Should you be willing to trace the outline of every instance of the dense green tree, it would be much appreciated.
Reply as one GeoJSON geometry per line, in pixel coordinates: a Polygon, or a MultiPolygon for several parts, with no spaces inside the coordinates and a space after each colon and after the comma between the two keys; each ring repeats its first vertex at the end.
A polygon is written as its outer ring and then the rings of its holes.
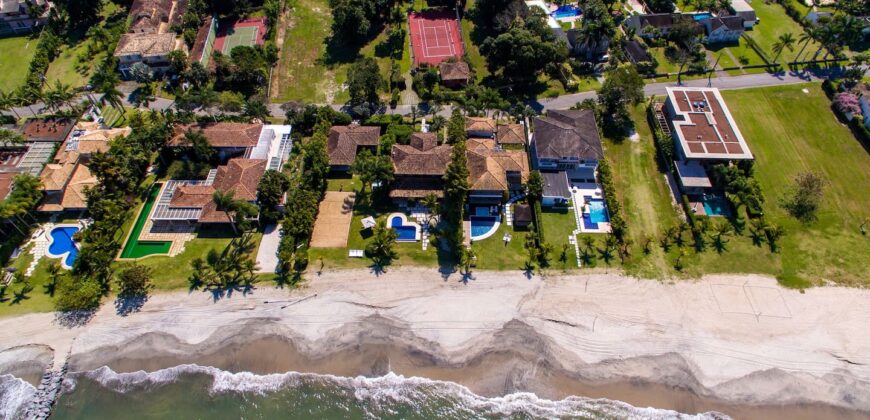
{"type": "Polygon", "coordinates": [[[625,64],[607,71],[605,81],[598,92],[598,99],[602,109],[602,115],[606,126],[618,129],[624,127],[631,122],[628,106],[637,104],[644,100],[644,81],[633,65],[625,64]]]}
{"type": "Polygon", "coordinates": [[[381,154],[376,155],[371,153],[367,148],[358,153],[351,167],[351,172],[359,177],[362,184],[361,193],[365,191],[367,186],[375,182],[384,184],[392,181],[394,177],[392,162],[389,155],[381,154]]]}
{"type": "Polygon", "coordinates": [[[60,278],[56,288],[56,297],[54,300],[55,309],[62,312],[73,311],[82,311],[93,310],[98,307],[103,291],[98,281],[88,278],[77,278],[68,276],[60,278]]]}
{"type": "Polygon", "coordinates": [[[70,25],[74,27],[85,27],[96,23],[100,17],[103,6],[102,0],[60,0],[53,3],[68,15],[70,25]]]}
{"type": "Polygon", "coordinates": [[[323,133],[317,132],[309,141],[302,146],[303,160],[303,165],[302,182],[305,187],[311,190],[320,192],[325,191],[326,185],[326,179],[330,171],[329,162],[329,157],[327,151],[327,141],[326,137],[323,133]]]}
{"type": "Polygon", "coordinates": [[[118,289],[118,295],[123,298],[127,298],[147,295],[149,291],[153,288],[151,281],[152,269],[148,267],[136,264],[132,264],[120,270],[116,275],[116,282],[118,289]]]}
{"type": "Polygon", "coordinates": [[[465,127],[465,118],[458,108],[454,108],[451,116],[448,122],[447,129],[448,142],[452,144],[463,142],[467,139],[467,133],[465,127]]]}
{"type": "Polygon", "coordinates": [[[385,83],[380,73],[379,67],[376,61],[370,57],[365,57],[353,63],[348,69],[347,74],[347,83],[350,96],[350,104],[355,106],[366,103],[373,104],[379,103],[378,91],[385,83]]]}
{"type": "Polygon", "coordinates": [[[372,24],[367,15],[366,9],[362,6],[360,1],[348,0],[331,0],[333,18],[332,27],[332,33],[344,42],[351,44],[359,45],[366,39],[371,28],[372,24]]]}
{"type": "Polygon", "coordinates": [[[524,20],[529,14],[529,8],[522,0],[479,0],[475,2],[471,15],[477,24],[491,31],[498,32],[506,31],[517,19],[524,20]]]}
{"type": "Polygon", "coordinates": [[[279,219],[280,215],[277,211],[277,207],[280,203],[283,196],[290,187],[290,180],[284,173],[273,170],[267,170],[261,178],[258,184],[257,191],[257,201],[260,211],[261,220],[272,221],[279,219]]]}
{"type": "Polygon", "coordinates": [[[655,13],[672,13],[675,11],[676,7],[673,0],[647,0],[647,6],[655,13]]]}
{"type": "Polygon", "coordinates": [[[295,238],[295,242],[305,242],[312,232],[317,211],[317,206],[319,194],[316,192],[302,188],[290,189],[287,200],[285,217],[282,223],[283,235],[295,238]]]}
{"type": "Polygon", "coordinates": [[[816,214],[821,203],[824,194],[825,180],[818,174],[811,172],[805,172],[797,175],[794,180],[794,184],[781,200],[782,206],[794,217],[804,222],[810,222],[816,219],[816,214]]]}
{"type": "Polygon", "coordinates": [[[480,50],[487,58],[488,65],[491,72],[499,74],[504,78],[509,80],[530,82],[536,79],[537,75],[541,73],[547,65],[559,66],[567,59],[567,47],[562,43],[557,43],[555,38],[551,31],[545,26],[543,31],[539,27],[540,23],[530,23],[526,25],[514,25],[507,31],[493,38],[487,38],[481,46],[480,50]]]}
{"type": "Polygon", "coordinates": [[[373,236],[371,240],[366,246],[366,253],[374,262],[377,266],[385,266],[389,264],[398,257],[398,252],[394,249],[397,238],[397,233],[394,229],[387,227],[385,219],[379,219],[373,229],[373,236]]]}
{"type": "Polygon", "coordinates": [[[541,174],[538,170],[531,171],[527,180],[527,193],[531,201],[535,201],[540,200],[543,194],[544,182],[543,178],[541,174]]]}

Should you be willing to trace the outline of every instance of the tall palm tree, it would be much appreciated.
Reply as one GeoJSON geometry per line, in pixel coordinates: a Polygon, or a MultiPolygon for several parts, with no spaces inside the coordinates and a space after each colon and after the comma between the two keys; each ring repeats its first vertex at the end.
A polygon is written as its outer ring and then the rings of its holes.
{"type": "Polygon", "coordinates": [[[799,35],[798,42],[803,44],[794,61],[792,62],[797,62],[803,54],[805,50],[809,43],[816,39],[817,34],[817,30],[813,27],[808,27],[804,32],[799,35]]]}
{"type": "Polygon", "coordinates": [[[212,198],[217,208],[225,212],[233,230],[235,237],[238,233],[234,217],[235,213],[238,208],[238,200],[235,199],[233,191],[224,192],[220,190],[216,190],[213,194],[212,198]]]}
{"type": "Polygon", "coordinates": [[[774,44],[772,49],[775,54],[775,56],[772,62],[776,63],[779,57],[785,48],[790,51],[794,51],[794,47],[795,39],[791,33],[784,33],[779,36],[777,41],[774,44]]]}
{"type": "Polygon", "coordinates": [[[110,125],[113,125],[119,119],[124,118],[124,110],[122,102],[123,93],[118,90],[113,84],[105,83],[100,86],[99,93],[101,94],[100,103],[102,107],[107,103],[117,111],[120,113],[119,117],[110,125]]]}
{"type": "Polygon", "coordinates": [[[14,94],[12,92],[8,92],[0,91],[0,112],[4,112],[11,111],[15,116],[18,120],[20,117],[16,111],[14,107],[18,104],[14,94]]]}

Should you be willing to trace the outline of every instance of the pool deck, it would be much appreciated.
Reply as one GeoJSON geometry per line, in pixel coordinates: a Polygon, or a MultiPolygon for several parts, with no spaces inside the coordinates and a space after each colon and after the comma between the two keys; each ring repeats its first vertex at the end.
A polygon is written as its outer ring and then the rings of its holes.
{"type": "Polygon", "coordinates": [[[388,227],[393,228],[391,221],[395,217],[401,218],[402,222],[402,226],[411,226],[415,227],[415,240],[397,238],[397,242],[415,242],[420,241],[422,237],[421,228],[420,224],[413,222],[409,221],[407,216],[403,213],[394,212],[388,215],[387,218],[387,223],[388,227]]]}
{"type": "Polygon", "coordinates": [[[603,191],[600,185],[596,184],[575,184],[572,188],[572,193],[575,215],[575,219],[578,227],[575,231],[575,235],[579,233],[607,233],[611,232],[611,227],[609,222],[601,222],[597,223],[598,229],[592,229],[585,227],[582,219],[584,214],[588,213],[588,210],[584,204],[587,196],[597,199],[604,199],[603,191]]]}

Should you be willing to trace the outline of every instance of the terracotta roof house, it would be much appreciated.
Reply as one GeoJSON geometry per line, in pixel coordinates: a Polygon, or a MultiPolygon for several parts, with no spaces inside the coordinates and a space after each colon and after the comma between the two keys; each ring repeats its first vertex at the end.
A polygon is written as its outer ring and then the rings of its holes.
{"type": "Polygon", "coordinates": [[[255,204],[257,199],[257,186],[264,173],[268,170],[280,171],[291,150],[292,144],[289,125],[223,124],[218,123],[201,126],[182,126],[176,128],[177,133],[173,140],[176,144],[183,142],[183,134],[188,129],[201,129],[210,143],[220,145],[217,150],[243,150],[243,157],[232,157],[223,165],[211,170],[205,180],[169,180],[163,186],[158,200],[150,217],[155,226],[177,222],[186,223],[230,223],[225,211],[217,207],[213,200],[214,191],[232,192],[235,199],[246,201],[255,204]]]}
{"type": "Polygon", "coordinates": [[[524,150],[504,150],[499,147],[492,140],[468,139],[467,144],[467,162],[469,170],[470,201],[476,203],[499,203],[503,200],[505,193],[516,193],[521,191],[529,173],[528,158],[524,150]]]}
{"type": "Polygon", "coordinates": [[[500,145],[505,145],[509,144],[518,145],[522,145],[526,144],[525,126],[522,124],[507,124],[503,125],[499,125],[496,132],[496,142],[500,145]]]}
{"type": "Polygon", "coordinates": [[[31,119],[26,122],[23,128],[22,133],[29,142],[53,142],[57,143],[62,142],[66,139],[76,124],[75,120],[67,118],[41,118],[39,119],[31,119]]]}
{"type": "Polygon", "coordinates": [[[560,204],[559,197],[566,200],[571,197],[564,195],[572,183],[594,183],[596,179],[596,172],[599,160],[603,158],[603,149],[594,114],[591,110],[549,110],[545,116],[536,117],[531,120],[534,131],[531,141],[533,168],[540,170],[547,180],[546,172],[559,173],[551,177],[553,182],[545,184],[543,205],[560,204]],[[556,183],[565,183],[565,185],[556,185],[556,183]]]}
{"type": "Polygon", "coordinates": [[[177,49],[187,52],[187,48],[183,40],[176,37],[175,33],[128,33],[122,35],[113,54],[119,61],[119,70],[126,79],[132,77],[132,67],[138,63],[143,63],[149,66],[154,73],[161,74],[167,70],[170,64],[169,54],[177,49]]]}
{"type": "Polygon", "coordinates": [[[54,162],[47,164],[40,175],[41,182],[46,195],[36,210],[43,212],[58,212],[72,210],[84,210],[87,206],[86,189],[97,185],[98,181],[96,177],[92,175],[88,167],[91,155],[96,152],[106,152],[109,148],[109,142],[118,137],[126,137],[132,132],[132,128],[106,129],[100,128],[99,123],[78,123],[71,134],[60,147],[54,158],[54,162]]]}
{"type": "Polygon", "coordinates": [[[185,124],[176,126],[172,137],[169,141],[169,145],[175,147],[184,147],[188,146],[185,134],[189,131],[198,131],[202,133],[210,145],[216,149],[221,160],[231,156],[242,155],[246,154],[259,143],[264,128],[263,124],[230,123],[222,122],[202,124],[185,124]]]}
{"type": "Polygon", "coordinates": [[[9,194],[12,190],[14,183],[14,177],[18,175],[18,173],[6,172],[0,172],[0,200],[4,200],[9,194]]]}
{"type": "Polygon", "coordinates": [[[134,33],[151,33],[166,32],[160,30],[163,23],[168,25],[175,1],[171,0],[134,0],[131,5],[129,15],[131,23],[130,22],[129,32],[134,33]]]}
{"type": "Polygon", "coordinates": [[[637,35],[643,38],[653,38],[667,35],[673,26],[679,23],[687,23],[693,26],[696,31],[699,35],[703,33],[703,29],[702,25],[694,20],[690,15],[677,13],[661,13],[657,14],[634,15],[625,20],[624,26],[635,29],[637,35]]]}
{"type": "Polygon", "coordinates": [[[119,59],[119,70],[125,78],[131,77],[131,67],[137,63],[143,63],[147,65],[156,73],[160,74],[167,70],[169,63],[168,56],[170,52],[177,50],[187,51],[187,45],[171,31],[171,26],[180,24],[187,7],[187,0],[134,0],[130,7],[129,17],[130,23],[129,32],[121,37],[114,53],[115,57],[119,59]]]}
{"type": "Polygon", "coordinates": [[[395,179],[389,194],[390,197],[396,200],[402,200],[410,198],[422,198],[431,193],[443,198],[443,176],[450,161],[451,145],[438,145],[437,136],[433,133],[413,133],[409,145],[394,145],[391,150],[391,159],[393,164],[395,179]]]}
{"type": "Polygon", "coordinates": [[[333,171],[348,171],[354,160],[358,152],[363,148],[368,148],[371,150],[375,150],[379,144],[380,138],[380,128],[376,126],[363,126],[356,124],[352,124],[347,126],[335,126],[331,127],[328,138],[327,150],[329,157],[330,169],[333,171]]]}
{"type": "Polygon", "coordinates": [[[450,62],[444,61],[439,64],[439,71],[442,84],[447,87],[452,88],[458,88],[466,85],[471,77],[471,73],[469,65],[465,61],[450,62]]]}
{"type": "Polygon", "coordinates": [[[703,21],[705,32],[704,42],[709,43],[731,42],[738,41],[745,30],[743,17],[737,16],[723,16],[721,17],[714,17],[703,21]]]}
{"type": "Polygon", "coordinates": [[[494,119],[486,117],[465,117],[465,126],[468,137],[473,138],[493,138],[497,129],[497,124],[494,119]]]}
{"type": "Polygon", "coordinates": [[[710,88],[666,87],[668,98],[665,104],[666,118],[675,143],[679,181],[685,192],[690,193],[700,189],[713,187],[706,174],[706,165],[737,160],[750,160],[754,158],[745,140],[718,89],[710,88]]]}

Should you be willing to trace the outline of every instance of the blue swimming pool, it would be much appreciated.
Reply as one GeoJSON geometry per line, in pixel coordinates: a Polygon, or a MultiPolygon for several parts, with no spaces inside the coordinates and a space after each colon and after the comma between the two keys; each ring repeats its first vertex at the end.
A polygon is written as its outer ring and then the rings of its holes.
{"type": "Polygon", "coordinates": [[[713,17],[711,13],[696,13],[691,15],[695,21],[700,21],[707,20],[713,17]]]}
{"type": "Polygon", "coordinates": [[[583,223],[585,229],[592,229],[594,230],[599,228],[598,224],[609,222],[609,218],[604,200],[602,199],[594,199],[590,197],[584,197],[589,206],[589,212],[583,214],[583,223]]]}
{"type": "Polygon", "coordinates": [[[730,206],[726,198],[723,196],[715,194],[706,194],[700,197],[703,205],[706,215],[711,216],[728,216],[730,213],[730,206]]]}
{"type": "Polygon", "coordinates": [[[556,10],[551,13],[551,16],[558,19],[561,18],[566,18],[578,16],[582,14],[582,10],[577,7],[572,5],[563,5],[556,10]]]}
{"type": "Polygon", "coordinates": [[[417,230],[416,226],[403,224],[404,220],[401,216],[393,216],[389,222],[389,226],[397,232],[397,241],[416,241],[416,236],[417,230]]]}
{"type": "Polygon", "coordinates": [[[79,227],[67,226],[53,228],[50,232],[51,241],[48,248],[48,252],[49,256],[57,258],[63,258],[62,262],[62,266],[68,269],[71,268],[78,254],[78,249],[73,240],[73,236],[79,229],[79,227]]]}
{"type": "Polygon", "coordinates": [[[484,239],[489,236],[490,232],[498,225],[498,218],[491,216],[470,216],[471,232],[471,239],[476,240],[484,239]]]}

